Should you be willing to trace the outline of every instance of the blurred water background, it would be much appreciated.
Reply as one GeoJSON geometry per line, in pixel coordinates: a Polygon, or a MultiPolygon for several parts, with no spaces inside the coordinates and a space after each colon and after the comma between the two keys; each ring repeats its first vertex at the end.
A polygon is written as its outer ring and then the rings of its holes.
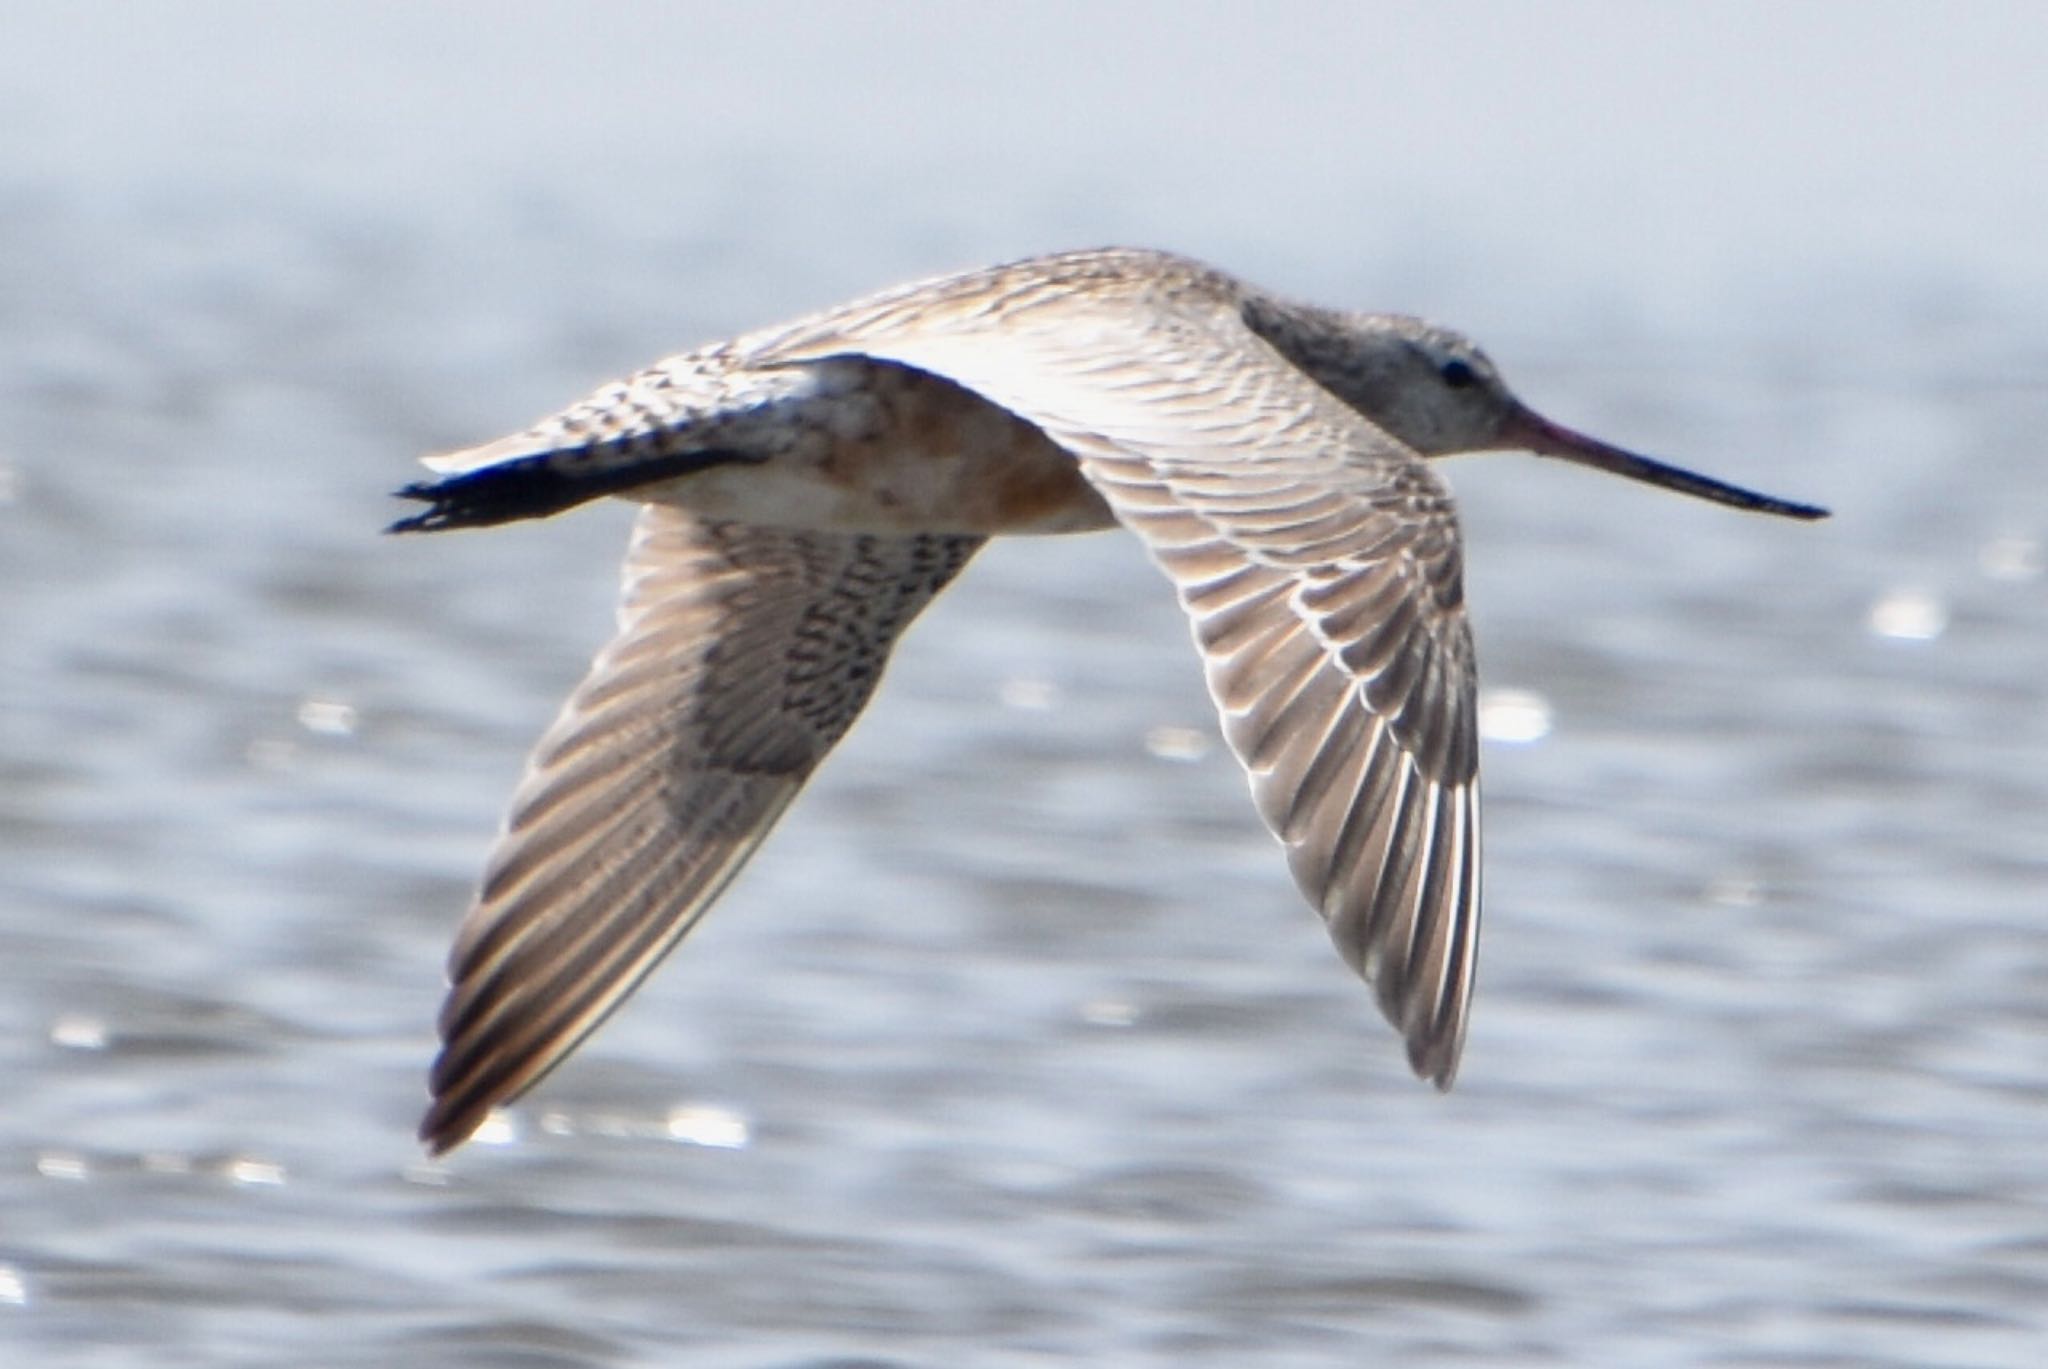
{"type": "Polygon", "coordinates": [[[101,1366],[2036,1365],[2048,1361],[2048,107],[2048,12],[2036,5],[1187,5],[14,5],[0,21],[0,1317],[0,1364],[101,1366]],[[1456,462],[1488,696],[1489,927],[1461,1084],[1444,1098],[1408,1078],[1396,1043],[1293,892],[1216,734],[1172,596],[1124,537],[999,546],[913,632],[877,705],[711,922],[603,1036],[483,1143],[429,1165],[412,1143],[445,949],[526,749],[608,629],[624,507],[476,535],[381,540],[416,453],[496,436],[653,357],[914,275],[1106,241],[1174,247],[1317,301],[1417,311],[1470,330],[1534,404],[1565,422],[1765,490],[1834,506],[1818,527],[1755,518],[1521,457],[1456,462]]]}

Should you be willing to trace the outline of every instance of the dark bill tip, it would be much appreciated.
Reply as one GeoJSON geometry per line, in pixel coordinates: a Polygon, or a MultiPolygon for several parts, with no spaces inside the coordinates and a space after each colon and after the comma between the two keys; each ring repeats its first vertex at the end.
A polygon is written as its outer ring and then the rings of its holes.
{"type": "Polygon", "coordinates": [[[1613,446],[1559,425],[1525,408],[1519,408],[1502,428],[1502,443],[1582,465],[1743,510],[1812,521],[1830,516],[1828,510],[1819,506],[1768,495],[1681,468],[1613,446]]]}

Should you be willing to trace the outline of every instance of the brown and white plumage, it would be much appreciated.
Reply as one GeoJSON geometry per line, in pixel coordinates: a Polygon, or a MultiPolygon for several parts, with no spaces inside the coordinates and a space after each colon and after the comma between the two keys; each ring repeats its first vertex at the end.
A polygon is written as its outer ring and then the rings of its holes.
{"type": "Polygon", "coordinates": [[[515,1098],[576,1046],[700,918],[867,700],[896,637],[990,535],[1129,527],[1177,587],[1229,742],[1300,887],[1406,1041],[1416,1072],[1446,1087],[1456,1071],[1472,986],[1479,912],[1476,679],[1454,507],[1425,457],[1520,445],[1751,509],[1811,518],[1821,511],[1741,490],[1593,442],[1541,419],[1512,398],[1482,353],[1454,334],[1401,316],[1343,314],[1284,303],[1197,263],[1157,253],[1110,250],[1043,258],[903,288],[658,364],[523,434],[435,461],[448,477],[401,492],[429,503],[403,530],[504,522],[616,492],[647,502],[627,562],[622,628],[539,746],[454,953],[425,1139],[438,1151],[460,1143],[493,1105],[515,1098]]]}
{"type": "Polygon", "coordinates": [[[521,1093],[602,1021],[709,907],[866,704],[896,637],[966,563],[982,539],[926,535],[890,537],[703,522],[671,507],[650,506],[640,516],[626,561],[620,628],[538,746],[449,963],[452,987],[439,1022],[446,1048],[433,1070],[431,1136],[467,1137],[495,1101],[521,1093]]]}

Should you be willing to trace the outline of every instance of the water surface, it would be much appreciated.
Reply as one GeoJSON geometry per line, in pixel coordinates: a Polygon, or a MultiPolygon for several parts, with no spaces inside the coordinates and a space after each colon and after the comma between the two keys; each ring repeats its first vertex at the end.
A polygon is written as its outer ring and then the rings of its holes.
{"type": "Polygon", "coordinates": [[[303,11],[200,5],[16,19],[0,182],[0,1078],[0,1347],[9,1363],[104,1365],[2036,1364],[2048,1339],[2048,743],[2042,185],[2010,173],[2044,43],[2032,9],[1878,10],[1739,11],[1751,24],[1481,8],[1470,21],[1307,6],[1253,29],[1221,10],[1049,8],[1010,22],[931,10],[303,11]],[[911,635],[878,703],[726,903],[635,1005],[488,1141],[430,1166],[412,1144],[444,950],[524,753],[607,630],[625,508],[478,535],[379,540],[414,453],[502,432],[653,356],[900,278],[1031,250],[1115,240],[1181,247],[1314,298],[1420,310],[1472,328],[1530,399],[1566,422],[1838,512],[1820,527],[1762,520],[1514,457],[1456,463],[1487,684],[1527,694],[1486,748],[1489,903],[1481,989],[1459,1088],[1443,1098],[1408,1078],[1396,1043],[1294,894],[1220,746],[1172,597],[1132,544],[1113,535],[996,547],[911,635]]]}

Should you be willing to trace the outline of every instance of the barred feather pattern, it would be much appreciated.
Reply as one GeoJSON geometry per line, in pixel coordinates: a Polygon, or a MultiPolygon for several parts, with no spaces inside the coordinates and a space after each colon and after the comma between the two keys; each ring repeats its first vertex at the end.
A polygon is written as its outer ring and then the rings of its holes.
{"type": "Polygon", "coordinates": [[[909,289],[776,336],[759,359],[862,355],[923,369],[972,390],[1036,425],[1073,454],[1120,522],[1142,539],[1186,609],[1227,741],[1248,775],[1257,810],[1284,846],[1295,882],[1324,918],[1339,953],[1373,986],[1381,1010],[1403,1034],[1412,1067],[1444,1089],[1452,1083],[1462,1047],[1475,971],[1481,895],[1475,659],[1464,599],[1459,527],[1448,490],[1416,453],[1283,356],[1284,324],[1246,325],[1244,297],[1230,280],[1184,262],[1138,273],[1110,253],[921,293],[909,289]]]}
{"type": "Polygon", "coordinates": [[[884,537],[700,521],[675,508],[650,504],[640,516],[625,566],[619,629],[537,747],[449,961],[450,990],[439,1022],[444,1046],[430,1078],[433,1101],[420,1133],[437,1152],[466,1139],[490,1108],[518,1097],[575,1049],[693,927],[762,842],[816,766],[850,727],[875,689],[896,638],[981,546],[980,538],[934,535],[884,537]]]}

